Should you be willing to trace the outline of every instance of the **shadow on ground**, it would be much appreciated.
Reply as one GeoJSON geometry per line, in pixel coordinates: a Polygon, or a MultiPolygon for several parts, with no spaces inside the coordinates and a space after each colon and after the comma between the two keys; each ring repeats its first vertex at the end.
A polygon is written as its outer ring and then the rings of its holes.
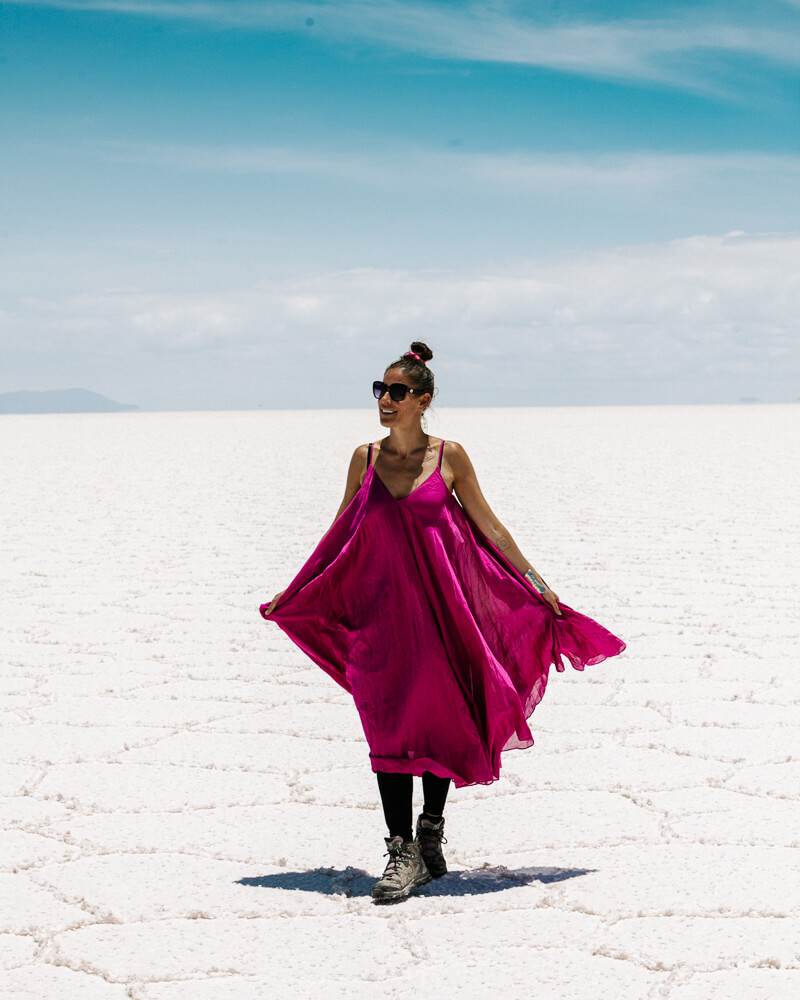
{"type": "MultiPolygon", "coordinates": [[[[510,869],[500,866],[488,866],[468,871],[454,871],[414,892],[418,896],[469,896],[498,892],[536,882],[549,883],[562,881],[592,873],[595,869],[545,867],[510,869]]],[[[361,869],[349,867],[344,870],[321,868],[301,872],[293,871],[240,879],[237,883],[245,886],[311,892],[330,895],[343,895],[348,897],[371,896],[371,889],[377,877],[361,869]]]]}

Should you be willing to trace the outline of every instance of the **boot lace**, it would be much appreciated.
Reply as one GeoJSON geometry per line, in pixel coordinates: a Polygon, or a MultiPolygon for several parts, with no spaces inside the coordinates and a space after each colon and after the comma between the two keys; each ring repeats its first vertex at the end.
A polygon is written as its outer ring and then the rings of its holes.
{"type": "Polygon", "coordinates": [[[418,834],[418,839],[420,846],[421,853],[430,855],[439,851],[440,845],[449,843],[443,833],[443,828],[439,830],[421,825],[418,834]]]}
{"type": "Polygon", "coordinates": [[[410,851],[403,844],[399,844],[389,848],[385,854],[390,856],[381,879],[397,879],[401,878],[401,870],[403,863],[413,857],[410,851]]]}

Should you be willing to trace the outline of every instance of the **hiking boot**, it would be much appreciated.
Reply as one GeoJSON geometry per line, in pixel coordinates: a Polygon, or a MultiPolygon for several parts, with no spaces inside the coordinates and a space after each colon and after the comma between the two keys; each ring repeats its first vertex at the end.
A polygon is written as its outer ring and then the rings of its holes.
{"type": "Polygon", "coordinates": [[[447,873],[447,866],[442,851],[441,845],[447,842],[443,835],[444,825],[444,816],[436,822],[430,821],[420,814],[416,826],[416,841],[418,842],[421,856],[432,878],[439,878],[447,873]]]}
{"type": "Polygon", "coordinates": [[[374,884],[372,891],[373,899],[377,902],[391,901],[407,896],[412,889],[419,887],[430,881],[431,876],[420,854],[419,844],[415,841],[403,841],[399,835],[392,838],[385,838],[389,859],[381,879],[374,884]]]}

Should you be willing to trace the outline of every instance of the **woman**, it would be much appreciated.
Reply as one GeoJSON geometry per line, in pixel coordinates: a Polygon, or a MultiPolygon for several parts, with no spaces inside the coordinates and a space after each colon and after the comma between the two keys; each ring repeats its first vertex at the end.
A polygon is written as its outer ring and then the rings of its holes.
{"type": "Polygon", "coordinates": [[[442,852],[445,802],[451,781],[458,787],[498,779],[501,751],[534,744],[526,720],[543,696],[551,663],[563,672],[562,653],[578,669],[623,651],[625,644],[597,623],[564,605],[522,554],[483,497],[470,459],[459,444],[428,436],[421,422],[435,392],[434,377],[426,363],[434,356],[425,344],[417,342],[374,383],[380,422],[389,436],[354,450],[344,496],[334,523],[289,587],[259,609],[354,697],[364,729],[387,823],[389,863],[372,891],[376,902],[396,899],[448,870],[442,852]],[[421,776],[425,804],[412,837],[413,775],[421,776]]]}

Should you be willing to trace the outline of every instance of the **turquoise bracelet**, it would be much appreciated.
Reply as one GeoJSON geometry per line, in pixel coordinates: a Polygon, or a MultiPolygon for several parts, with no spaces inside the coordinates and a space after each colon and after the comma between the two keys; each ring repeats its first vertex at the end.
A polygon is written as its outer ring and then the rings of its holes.
{"type": "Polygon", "coordinates": [[[529,580],[534,588],[538,593],[543,594],[548,588],[545,583],[543,587],[536,578],[532,570],[528,569],[525,573],[524,576],[529,580]]]}

